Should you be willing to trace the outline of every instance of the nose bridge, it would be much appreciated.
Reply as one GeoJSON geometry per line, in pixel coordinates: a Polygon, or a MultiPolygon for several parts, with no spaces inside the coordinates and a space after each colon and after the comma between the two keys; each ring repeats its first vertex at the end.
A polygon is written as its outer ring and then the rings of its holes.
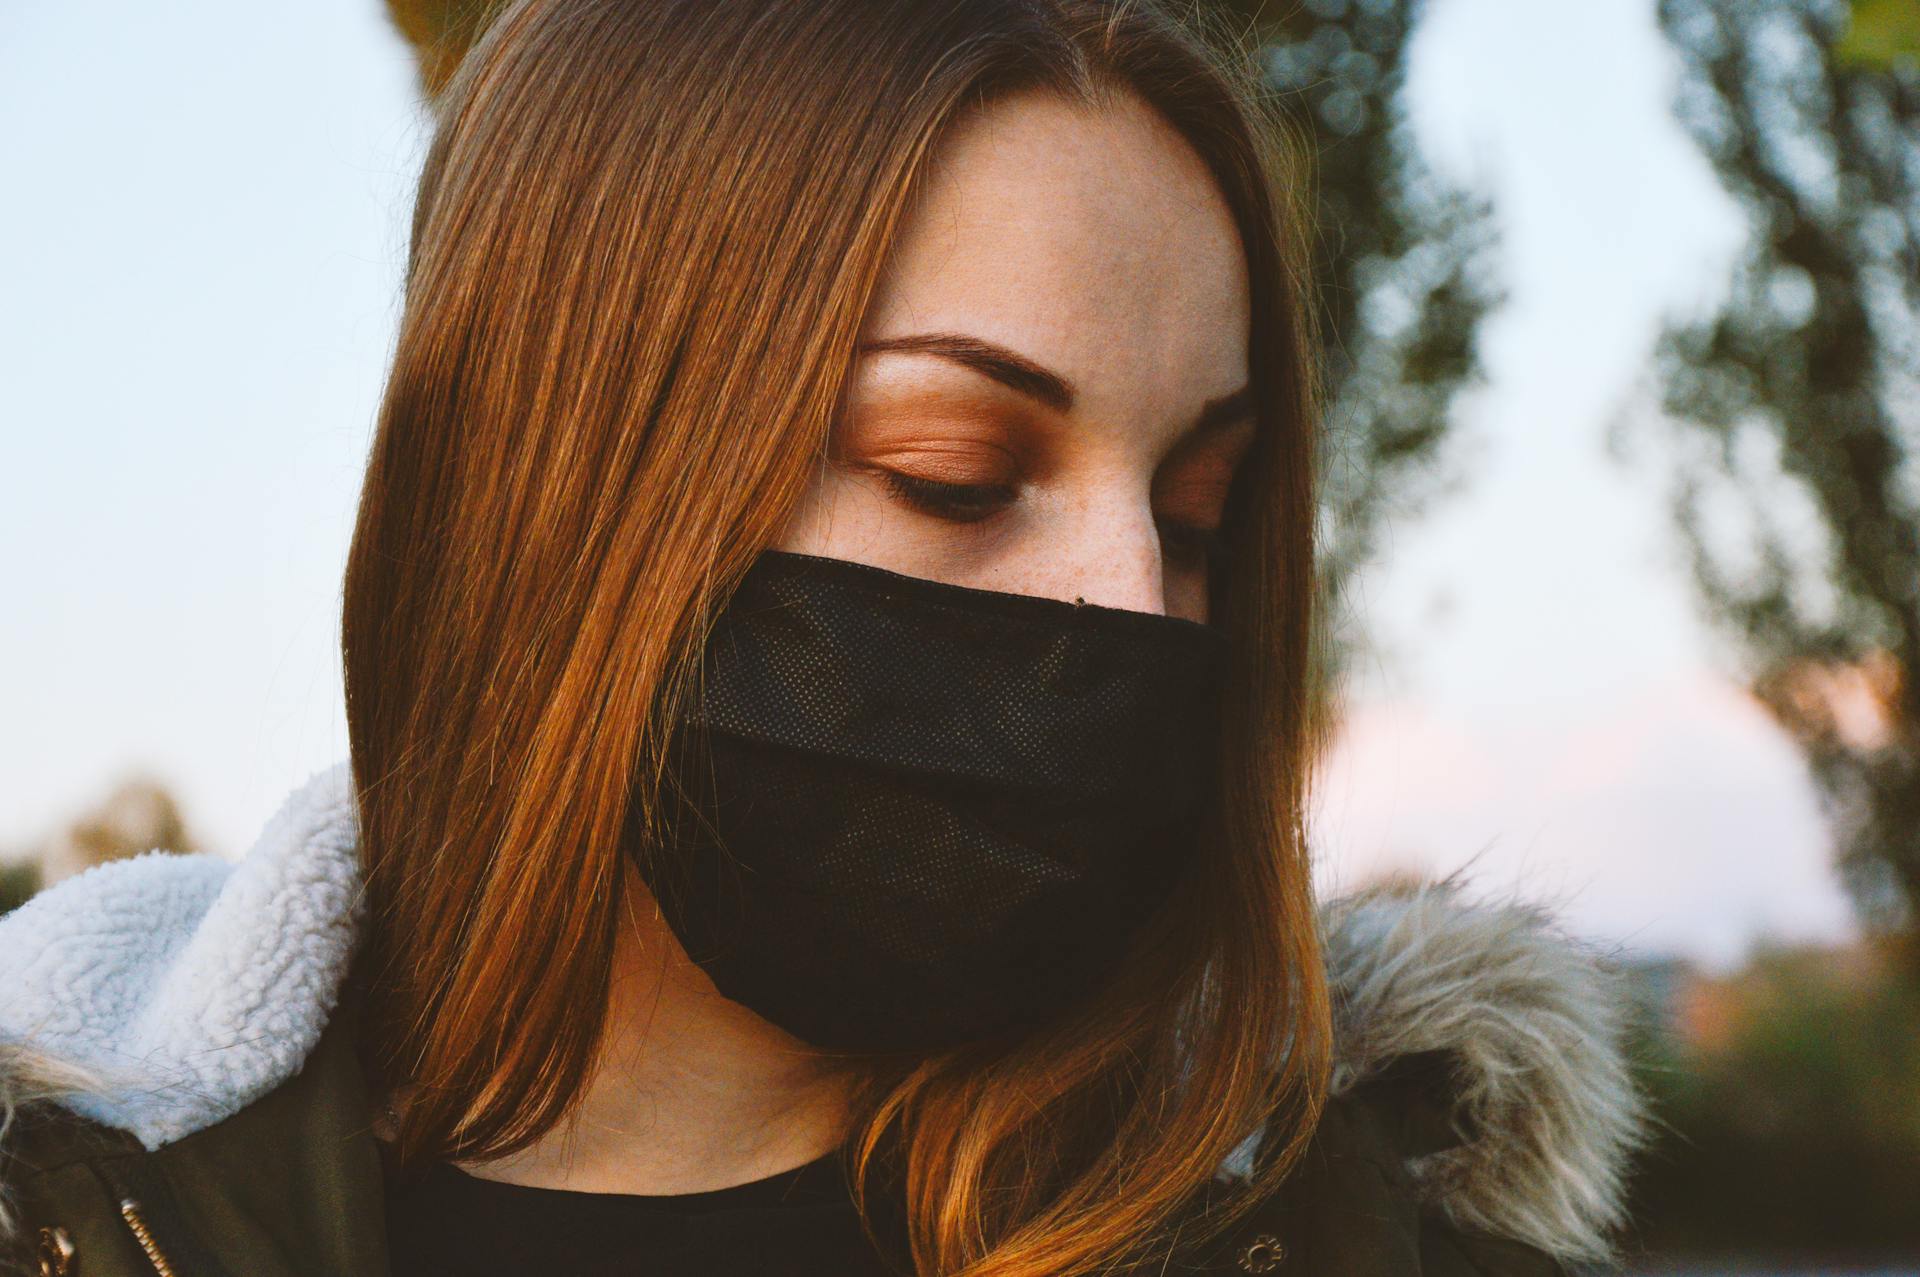
{"type": "Polygon", "coordinates": [[[1167,610],[1161,545],[1150,504],[1145,497],[1113,496],[1084,506],[1056,560],[1062,573],[1060,596],[1102,606],[1164,615],[1167,610]]]}

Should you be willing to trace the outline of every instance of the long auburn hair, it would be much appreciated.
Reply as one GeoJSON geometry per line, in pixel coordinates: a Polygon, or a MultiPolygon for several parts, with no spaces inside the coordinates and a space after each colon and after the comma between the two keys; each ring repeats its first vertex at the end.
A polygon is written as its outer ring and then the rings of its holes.
{"type": "Polygon", "coordinates": [[[1303,825],[1309,774],[1324,745],[1314,559],[1319,379],[1303,197],[1304,151],[1233,37],[1137,0],[522,0],[504,7],[434,100],[437,124],[417,194],[402,319],[344,579],[343,640],[349,731],[371,915],[364,1051],[380,1085],[409,1093],[392,1146],[402,1167],[433,1159],[486,1160],[521,1150],[569,1116],[600,1048],[630,831],[658,835],[672,808],[669,727],[697,679],[701,640],[731,589],[803,495],[842,405],[864,312],[927,161],[956,117],[1019,89],[1046,88],[1090,104],[1130,91],[1156,107],[1209,163],[1243,236],[1252,289],[1251,378],[1260,430],[1226,511],[1232,558],[1214,579],[1213,616],[1233,640],[1218,826],[1197,835],[1192,870],[1109,989],[1061,1022],[1011,1044],[946,1052],[871,1073],[846,1149],[857,1187],[881,1164],[898,1168],[919,1273],[1037,1277],[1092,1271],[1168,1242],[1223,1159],[1265,1123],[1260,1170],[1200,1231],[1223,1230],[1291,1169],[1320,1115],[1329,1065],[1329,1015],[1303,825]]]}

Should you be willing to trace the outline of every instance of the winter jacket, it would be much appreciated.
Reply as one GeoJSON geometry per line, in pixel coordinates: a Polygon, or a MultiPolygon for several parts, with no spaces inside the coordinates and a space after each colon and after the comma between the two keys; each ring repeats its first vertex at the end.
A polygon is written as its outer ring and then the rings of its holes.
{"type": "MultiPolygon", "coordinates": [[[[12,1117],[0,1142],[6,1213],[0,1232],[21,1272],[90,1277],[386,1277],[382,1165],[354,1040],[359,991],[352,962],[363,921],[350,771],[343,761],[292,792],[242,860],[152,853],[85,871],[0,919],[0,1096],[12,1117]]],[[[1392,1277],[1551,1277],[1577,1261],[1605,1260],[1621,1212],[1623,1170],[1645,1123],[1622,1049],[1624,993],[1610,965],[1529,906],[1469,903],[1452,883],[1355,894],[1322,906],[1322,937],[1337,1005],[1334,1092],[1303,1163],[1230,1237],[1154,1272],[1392,1277]]],[[[1256,1135],[1219,1169],[1216,1185],[1248,1172],[1262,1152],[1256,1135]]],[[[777,1257],[742,1255],[738,1271],[777,1275],[777,1257]]]]}

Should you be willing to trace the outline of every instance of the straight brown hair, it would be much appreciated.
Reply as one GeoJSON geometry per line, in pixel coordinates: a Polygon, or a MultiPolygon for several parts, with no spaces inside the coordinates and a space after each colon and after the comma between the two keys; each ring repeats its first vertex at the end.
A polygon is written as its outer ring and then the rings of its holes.
{"type": "Polygon", "coordinates": [[[868,302],[928,160],[955,119],[1020,89],[1050,89],[1089,105],[1132,92],[1165,115],[1209,165],[1242,232],[1252,288],[1251,379],[1260,431],[1227,507],[1230,559],[1213,580],[1212,616],[1233,641],[1224,787],[1183,889],[1157,917],[1120,978],[1087,1007],[1015,1044],[956,1051],[873,1072],[847,1152],[858,1185],[889,1158],[900,1170],[919,1273],[1038,1277],[1087,1272],[1164,1246],[1222,1160],[1265,1122],[1262,1169],[1201,1231],[1223,1230],[1291,1169],[1319,1117],[1331,1035],[1303,824],[1309,774],[1325,743],[1314,547],[1320,371],[1307,265],[1301,147],[1264,92],[1250,53],[1200,20],[1131,0],[524,0],[502,10],[435,100],[437,125],[417,195],[402,320],[345,574],[343,638],[349,731],[369,897],[367,1057],[381,1087],[409,1093],[393,1142],[399,1164],[496,1158],[524,1148],[569,1115],[600,1047],[630,838],[659,839],[672,811],[667,744],[715,612],[805,492],[838,417],[868,302]]]}

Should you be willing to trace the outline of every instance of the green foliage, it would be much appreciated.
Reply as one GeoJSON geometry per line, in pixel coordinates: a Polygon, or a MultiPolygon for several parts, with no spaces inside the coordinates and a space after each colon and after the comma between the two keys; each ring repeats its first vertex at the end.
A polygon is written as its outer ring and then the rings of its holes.
{"type": "Polygon", "coordinates": [[[1315,273],[1327,347],[1328,419],[1322,462],[1322,565],[1328,606],[1339,625],[1327,669],[1335,680],[1365,645],[1365,637],[1342,607],[1352,581],[1375,560],[1392,523],[1415,518],[1464,482],[1447,451],[1453,428],[1451,405],[1461,390],[1483,377],[1476,341],[1483,319],[1504,297],[1493,277],[1490,258],[1496,241],[1488,200],[1447,182],[1423,162],[1401,103],[1409,44],[1425,9],[1420,0],[1308,0],[1284,5],[1252,0],[1220,0],[1216,7],[1264,42],[1268,75],[1311,144],[1316,167],[1314,199],[1318,246],[1315,273]]]}
{"type": "Polygon", "coordinates": [[[388,14],[396,29],[415,50],[421,91],[427,97],[436,95],[450,77],[461,58],[505,4],[507,0],[388,0],[388,14]]]}
{"type": "Polygon", "coordinates": [[[22,904],[39,890],[41,883],[41,874],[38,864],[32,861],[19,861],[0,865],[0,914],[8,912],[22,904]]]}
{"type": "Polygon", "coordinates": [[[1887,69],[1899,60],[1920,58],[1920,5],[1910,0],[1852,0],[1850,24],[1835,51],[1843,62],[1887,69]]]}
{"type": "Polygon", "coordinates": [[[1733,1026],[1725,1039],[1692,1049],[1667,1039],[1642,1044],[1643,1075],[1666,1129],[1636,1180],[1634,1217],[1643,1246],[1662,1255],[1795,1254],[1826,1261],[1920,1254],[1920,1214],[1912,1206],[1920,1186],[1920,989],[1901,976],[1901,963],[1887,956],[1863,969],[1822,952],[1781,950],[1763,954],[1723,994],[1733,1026]]]}
{"type": "MultiPolygon", "coordinates": [[[[1885,66],[1850,64],[1839,53],[1850,15],[1844,0],[1660,0],[1659,18],[1683,65],[1678,115],[1747,217],[1752,231],[1717,311],[1668,326],[1656,352],[1675,520],[1703,609],[1735,646],[1752,688],[1803,750],[1836,830],[1842,871],[1866,921],[1895,930],[1920,908],[1920,443],[1920,158],[1920,64],[1908,57],[1885,66]],[[1868,690],[1843,685],[1861,669],[1874,671],[1868,690]]],[[[1860,21],[1876,21],[1877,5],[1863,3],[1860,21]]]]}

